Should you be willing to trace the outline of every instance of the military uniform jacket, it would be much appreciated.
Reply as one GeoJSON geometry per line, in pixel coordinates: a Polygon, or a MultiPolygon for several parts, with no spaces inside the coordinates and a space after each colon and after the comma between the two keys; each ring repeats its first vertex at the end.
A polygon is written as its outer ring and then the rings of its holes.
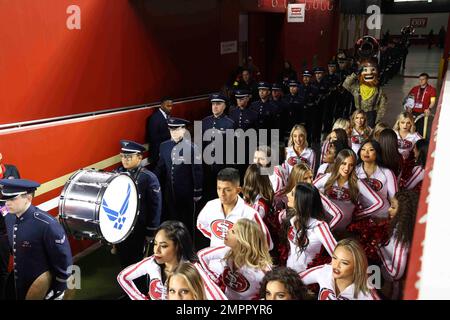
{"type": "Polygon", "coordinates": [[[236,129],[240,129],[244,130],[251,129],[251,128],[256,129],[257,127],[258,115],[255,111],[250,109],[247,107],[243,109],[240,108],[236,106],[233,106],[230,110],[229,114],[229,118],[234,121],[236,125],[236,129]]]}
{"type": "Polygon", "coordinates": [[[301,84],[299,92],[303,90],[304,98],[304,103],[306,108],[312,108],[316,106],[318,100],[319,94],[319,89],[315,86],[316,85],[310,84],[306,86],[301,84]]]}
{"type": "Polygon", "coordinates": [[[318,103],[322,103],[327,97],[329,92],[329,86],[327,81],[324,77],[320,82],[318,81],[314,82],[315,87],[318,89],[318,103]]]}
{"type": "Polygon", "coordinates": [[[69,276],[69,266],[72,266],[72,256],[69,242],[63,228],[52,216],[32,205],[31,205],[23,215],[19,218],[12,214],[5,215],[5,221],[8,233],[8,238],[14,259],[14,274],[17,298],[20,300],[24,299],[31,284],[43,273],[47,271],[51,272],[53,279],[50,289],[56,291],[64,291],[67,287],[66,281],[69,276]]]}
{"type": "Polygon", "coordinates": [[[257,101],[256,101],[251,104],[250,109],[254,111],[258,114],[258,129],[270,129],[274,128],[274,124],[275,122],[273,117],[276,115],[276,112],[278,108],[274,105],[273,105],[272,101],[268,100],[264,102],[261,100],[257,101]]]}
{"type": "Polygon", "coordinates": [[[387,104],[387,98],[383,91],[381,87],[377,87],[375,92],[368,100],[363,100],[360,93],[360,86],[357,74],[353,73],[344,80],[343,87],[348,91],[354,96],[355,106],[358,109],[360,109],[366,112],[372,111],[376,111],[377,115],[376,122],[379,122],[384,116],[387,104]]]}
{"type": "Polygon", "coordinates": [[[145,226],[146,234],[153,235],[153,232],[157,229],[160,224],[162,202],[161,189],[159,181],[155,174],[148,170],[140,166],[131,170],[127,170],[121,166],[117,170],[117,172],[128,172],[136,183],[140,198],[139,202],[140,208],[139,216],[138,218],[141,225],[145,226]]]}
{"type": "Polygon", "coordinates": [[[160,108],[151,115],[147,123],[147,137],[146,141],[149,142],[149,159],[155,162],[158,158],[159,147],[161,143],[171,138],[166,117],[164,116],[163,112],[160,108]]]}
{"type": "Polygon", "coordinates": [[[329,74],[324,77],[324,79],[326,82],[329,88],[330,92],[335,92],[337,89],[341,81],[340,82],[340,78],[338,74],[334,73],[335,74],[329,74]]]}
{"type": "Polygon", "coordinates": [[[189,140],[183,139],[177,143],[172,140],[166,141],[160,145],[160,158],[155,171],[160,179],[164,179],[170,193],[172,192],[173,197],[177,199],[191,199],[195,197],[202,197],[202,192],[203,174],[200,150],[189,140]]]}

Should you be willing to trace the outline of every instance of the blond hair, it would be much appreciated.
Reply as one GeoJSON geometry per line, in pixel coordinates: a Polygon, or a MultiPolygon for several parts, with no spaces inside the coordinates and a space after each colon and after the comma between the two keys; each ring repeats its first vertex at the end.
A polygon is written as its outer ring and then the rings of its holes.
{"type": "Polygon", "coordinates": [[[307,148],[308,146],[307,137],[307,133],[306,129],[303,125],[297,124],[295,124],[290,133],[288,142],[288,146],[291,147],[294,145],[293,140],[293,135],[295,131],[300,130],[302,134],[303,134],[305,139],[304,140],[303,148],[307,148]]]}
{"type": "Polygon", "coordinates": [[[368,276],[367,272],[368,266],[368,261],[365,253],[358,241],[352,238],[348,238],[342,240],[338,242],[335,248],[335,252],[340,246],[344,248],[352,254],[354,262],[354,268],[353,277],[352,281],[354,285],[354,298],[356,299],[360,292],[362,292],[366,294],[369,290],[367,283],[368,281],[368,276]]]}
{"type": "Polygon", "coordinates": [[[384,129],[388,129],[389,127],[386,123],[382,122],[378,122],[373,129],[372,133],[371,134],[371,138],[378,141],[379,137],[381,133],[384,129]]]}
{"type": "Polygon", "coordinates": [[[192,293],[195,300],[206,300],[206,295],[204,289],[204,285],[203,281],[199,272],[193,264],[188,262],[181,262],[177,267],[172,274],[168,277],[167,282],[167,292],[169,292],[170,286],[170,280],[175,276],[179,276],[183,278],[187,284],[189,289],[192,293]]]}
{"type": "Polygon", "coordinates": [[[225,255],[224,260],[232,260],[235,266],[239,268],[246,266],[263,270],[268,270],[272,265],[272,259],[269,253],[268,243],[260,226],[255,222],[248,219],[242,218],[235,223],[233,227],[234,228],[237,241],[237,245],[225,255]]]}
{"type": "Polygon", "coordinates": [[[363,110],[359,109],[354,111],[351,117],[351,126],[354,128],[356,128],[355,120],[357,115],[363,115],[364,119],[363,132],[363,134],[367,139],[371,131],[371,129],[367,124],[367,116],[365,112],[363,110]]]}
{"type": "Polygon", "coordinates": [[[411,113],[404,111],[406,112],[403,112],[398,115],[396,123],[394,125],[393,130],[397,132],[401,131],[400,130],[400,121],[407,119],[409,119],[411,122],[411,127],[409,132],[412,133],[416,132],[415,124],[413,116],[411,113]]]}
{"type": "Polygon", "coordinates": [[[306,164],[305,163],[302,163],[294,165],[288,178],[287,183],[282,192],[284,194],[286,194],[292,190],[298,183],[303,182],[304,182],[304,178],[306,174],[308,171],[312,172],[311,168],[306,164]]]}
{"type": "Polygon", "coordinates": [[[343,129],[347,131],[351,126],[351,124],[350,120],[342,118],[339,118],[334,122],[332,130],[337,129],[343,129]]]}

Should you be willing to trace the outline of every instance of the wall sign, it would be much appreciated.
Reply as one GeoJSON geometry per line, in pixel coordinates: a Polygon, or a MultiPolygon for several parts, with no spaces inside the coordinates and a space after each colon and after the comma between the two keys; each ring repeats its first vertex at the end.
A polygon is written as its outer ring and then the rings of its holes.
{"type": "Polygon", "coordinates": [[[424,17],[422,18],[411,18],[410,21],[410,25],[416,28],[426,28],[427,24],[428,17],[424,17]]]}
{"type": "Polygon", "coordinates": [[[305,8],[306,4],[304,3],[302,4],[288,4],[287,13],[287,19],[288,23],[295,23],[304,22],[305,18],[305,8]]]}
{"type": "Polygon", "coordinates": [[[227,41],[225,42],[221,42],[220,47],[220,49],[221,55],[233,53],[237,53],[238,49],[237,41],[227,41]]]}

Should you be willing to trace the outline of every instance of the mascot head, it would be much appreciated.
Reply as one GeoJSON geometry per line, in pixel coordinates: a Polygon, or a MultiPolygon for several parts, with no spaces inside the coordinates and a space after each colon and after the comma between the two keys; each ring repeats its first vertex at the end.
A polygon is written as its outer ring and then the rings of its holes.
{"type": "Polygon", "coordinates": [[[371,58],[369,59],[364,59],[360,62],[360,66],[362,70],[359,77],[359,82],[360,84],[364,84],[371,87],[375,87],[378,86],[379,82],[378,77],[379,76],[378,71],[378,64],[376,60],[376,59],[371,58]]]}

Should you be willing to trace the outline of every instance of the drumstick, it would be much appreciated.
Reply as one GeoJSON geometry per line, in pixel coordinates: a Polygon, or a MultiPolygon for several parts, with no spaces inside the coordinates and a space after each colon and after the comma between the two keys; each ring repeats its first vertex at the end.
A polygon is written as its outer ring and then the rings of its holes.
{"type": "Polygon", "coordinates": [[[423,138],[426,139],[427,130],[428,124],[428,117],[430,116],[426,115],[425,116],[424,123],[423,134],[423,138]]]}

